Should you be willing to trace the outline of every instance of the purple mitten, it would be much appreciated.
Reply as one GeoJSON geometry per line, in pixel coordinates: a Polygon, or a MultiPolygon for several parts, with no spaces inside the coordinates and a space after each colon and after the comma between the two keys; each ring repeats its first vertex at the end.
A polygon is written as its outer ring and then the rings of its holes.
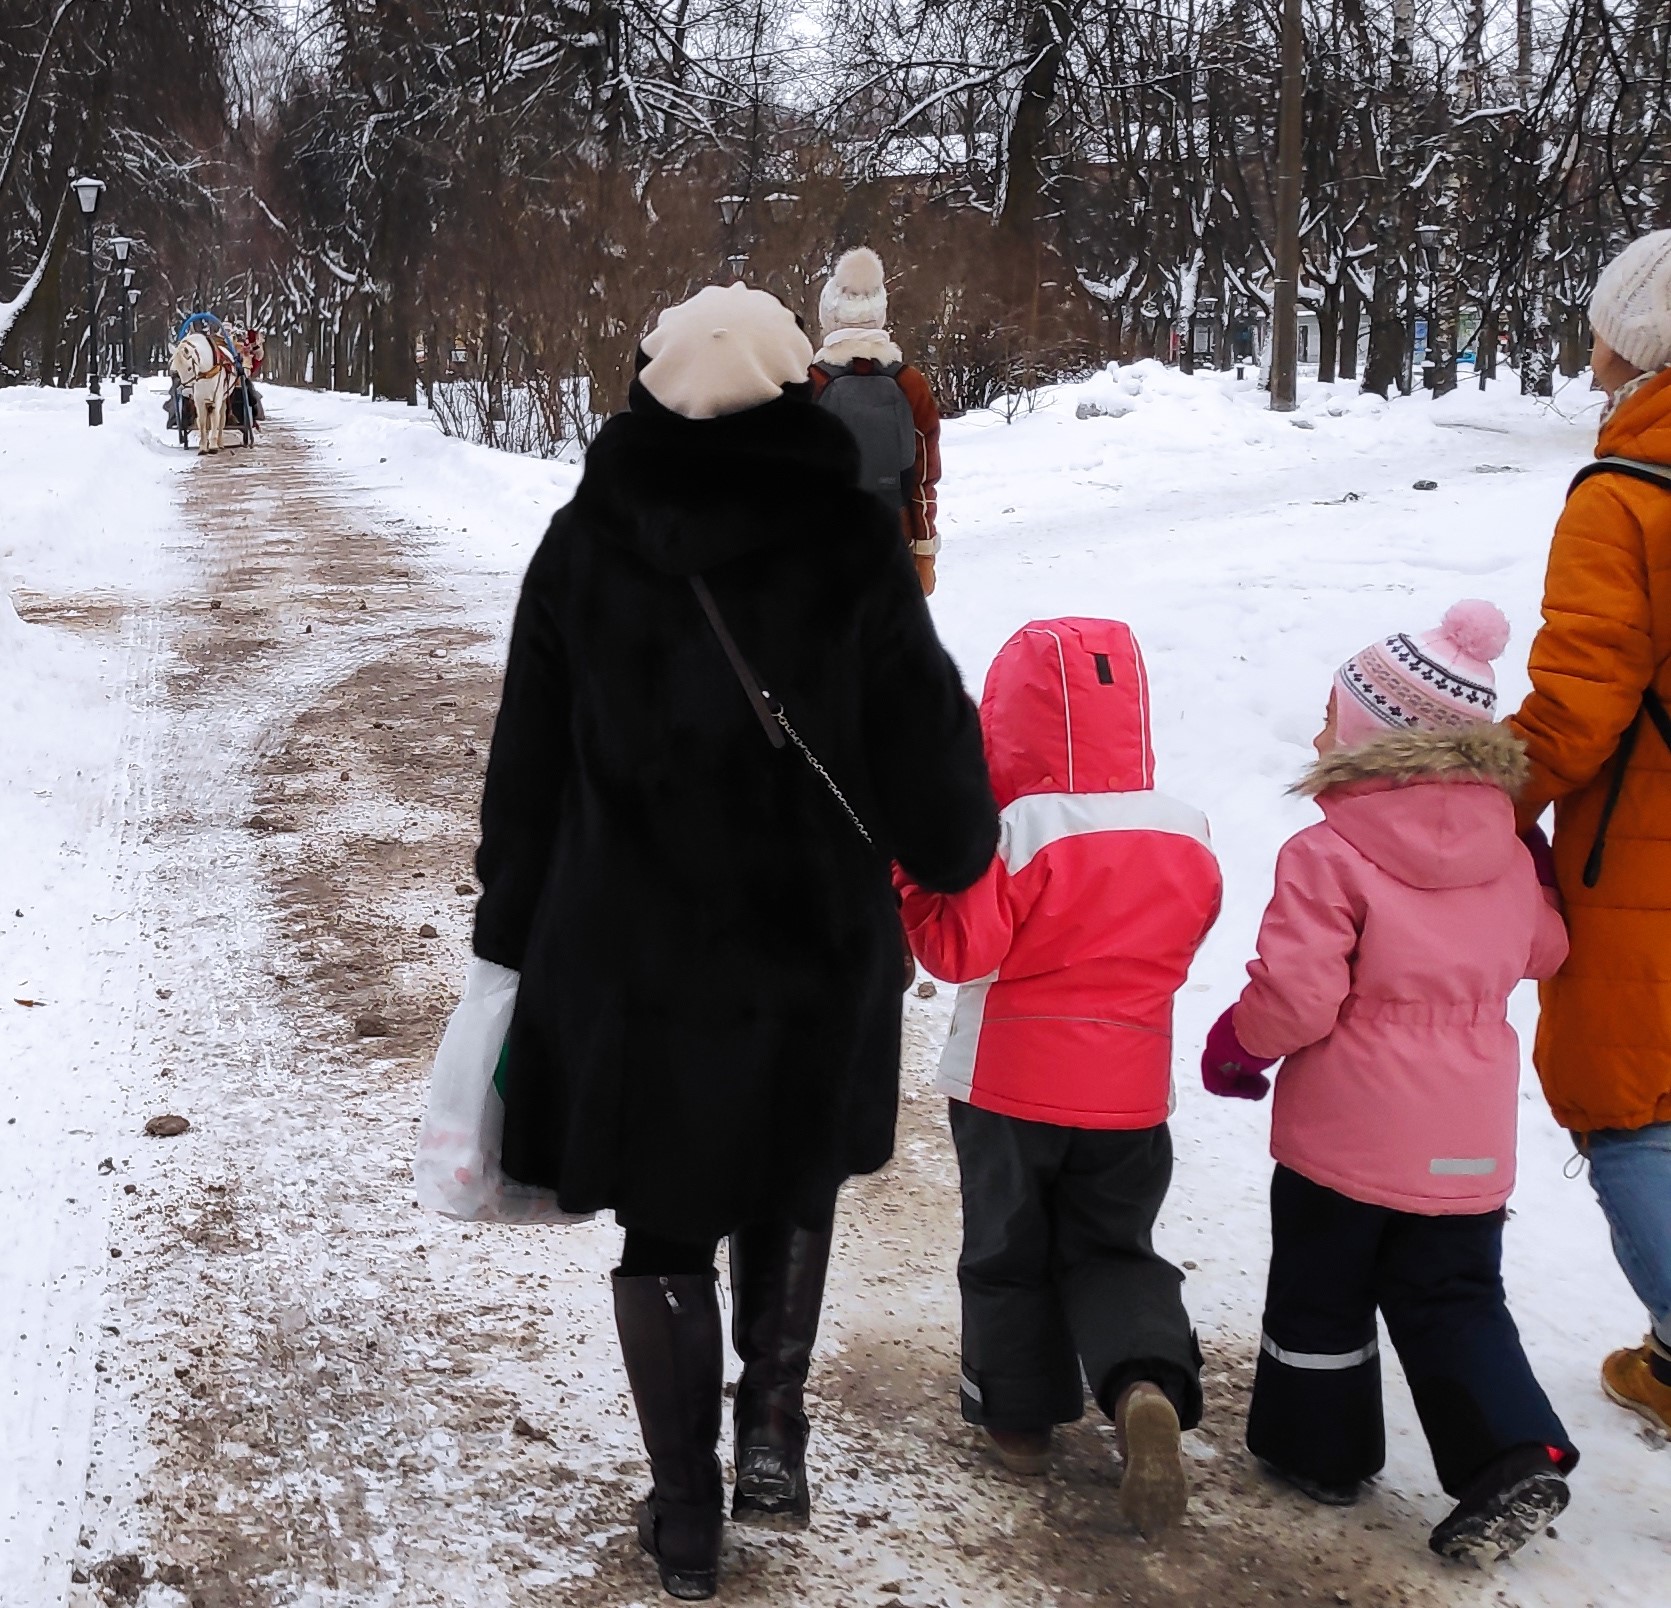
{"type": "Polygon", "coordinates": [[[1233,1007],[1224,1012],[1209,1031],[1202,1061],[1203,1083],[1210,1094],[1223,1097],[1262,1100],[1272,1087],[1265,1070],[1275,1064],[1275,1058],[1261,1058],[1252,1055],[1243,1048],[1233,1026],[1233,1007]]]}
{"type": "Polygon", "coordinates": [[[1546,888],[1558,888],[1558,881],[1552,847],[1541,826],[1534,825],[1521,835],[1521,839],[1531,855],[1540,884],[1546,888]]]}

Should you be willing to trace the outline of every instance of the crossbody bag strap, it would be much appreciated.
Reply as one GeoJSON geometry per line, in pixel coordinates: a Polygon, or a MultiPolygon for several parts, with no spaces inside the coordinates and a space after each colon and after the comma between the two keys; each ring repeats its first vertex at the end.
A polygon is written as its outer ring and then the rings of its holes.
{"type": "Polygon", "coordinates": [[[689,580],[707,618],[774,749],[782,749],[787,741],[792,742],[817,777],[822,781],[866,844],[875,847],[872,835],[830,773],[789,721],[780,703],[764,688],[735,641],[704,578],[692,575],[689,580]]]}
{"type": "Polygon", "coordinates": [[[775,716],[769,696],[745,658],[725,623],[710,588],[703,576],[689,576],[690,584],[711,626],[769,741],[776,750],[785,747],[785,736],[775,716]]]}

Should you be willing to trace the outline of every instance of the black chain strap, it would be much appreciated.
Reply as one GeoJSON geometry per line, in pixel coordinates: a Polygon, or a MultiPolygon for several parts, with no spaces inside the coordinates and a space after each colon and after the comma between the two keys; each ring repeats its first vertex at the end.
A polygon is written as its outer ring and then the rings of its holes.
{"type": "Polygon", "coordinates": [[[788,719],[780,701],[774,699],[750,666],[729,630],[708,585],[702,576],[691,576],[690,584],[733,670],[773,747],[779,749],[784,747],[786,737],[798,750],[816,776],[822,781],[866,844],[875,849],[874,839],[838,784],[788,719]]]}

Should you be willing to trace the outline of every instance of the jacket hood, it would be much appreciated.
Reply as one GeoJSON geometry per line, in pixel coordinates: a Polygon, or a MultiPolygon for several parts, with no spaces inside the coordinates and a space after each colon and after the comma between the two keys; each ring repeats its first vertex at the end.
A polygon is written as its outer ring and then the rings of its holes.
{"type": "Polygon", "coordinates": [[[1359,745],[1334,751],[1314,765],[1293,791],[1317,798],[1332,829],[1379,868],[1409,886],[1424,889],[1479,886],[1502,875],[1519,849],[1514,828],[1513,799],[1528,778],[1525,748],[1506,727],[1483,724],[1454,732],[1392,731],[1359,745]]]}
{"type": "Polygon", "coordinates": [[[1113,621],[1077,618],[1032,622],[1016,633],[999,653],[987,675],[981,706],[982,726],[994,791],[1001,809],[1023,796],[1045,793],[1090,793],[1149,790],[1154,786],[1147,676],[1138,644],[1128,625],[1113,621]]]}
{"type": "Polygon", "coordinates": [[[608,419],[589,449],[574,504],[597,521],[608,536],[654,567],[670,574],[689,575],[793,539],[806,524],[795,511],[858,486],[858,449],[840,420],[811,403],[811,385],[786,386],[782,396],[757,407],[711,419],[687,419],[663,406],[636,380],[629,394],[629,409],[608,419]]]}
{"type": "Polygon", "coordinates": [[[1622,400],[1602,425],[1596,449],[1598,456],[1621,456],[1654,463],[1671,463],[1671,370],[1647,377],[1647,382],[1622,400]]]}

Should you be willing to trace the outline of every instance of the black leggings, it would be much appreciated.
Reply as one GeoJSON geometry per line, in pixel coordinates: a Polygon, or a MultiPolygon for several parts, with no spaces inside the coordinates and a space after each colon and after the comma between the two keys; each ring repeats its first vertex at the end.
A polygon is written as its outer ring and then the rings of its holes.
{"type": "Polygon", "coordinates": [[[626,1231],[619,1272],[624,1277],[681,1275],[699,1275],[713,1272],[718,1242],[716,1238],[698,1242],[668,1239],[630,1228],[626,1231]]]}

